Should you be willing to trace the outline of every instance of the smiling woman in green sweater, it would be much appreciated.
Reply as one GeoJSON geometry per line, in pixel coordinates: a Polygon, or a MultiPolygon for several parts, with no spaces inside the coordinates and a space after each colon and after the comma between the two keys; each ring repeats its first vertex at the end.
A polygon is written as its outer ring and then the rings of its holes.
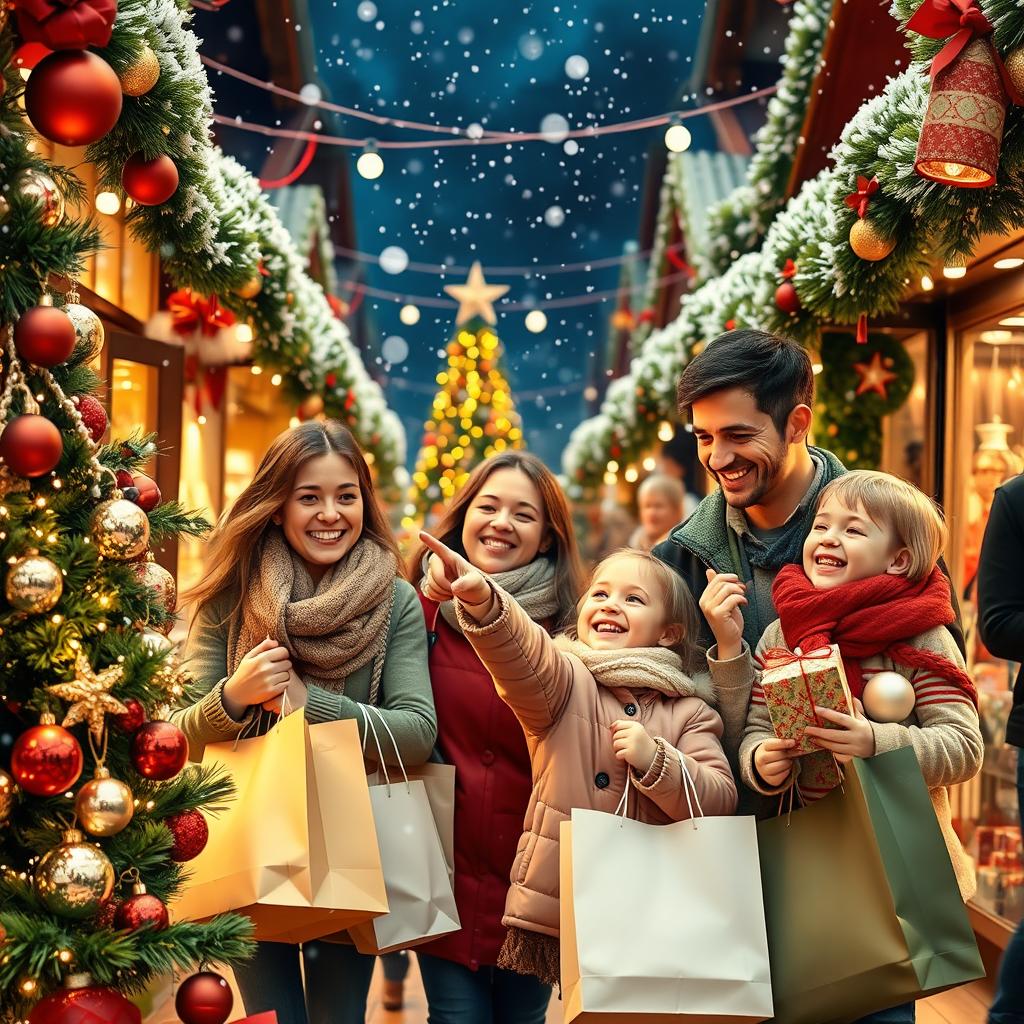
{"type": "MultiPolygon", "coordinates": [[[[280,712],[303,708],[310,723],[361,717],[359,704],[379,705],[405,764],[421,764],[429,758],[437,731],[428,668],[426,634],[419,601],[411,585],[402,578],[398,550],[375,496],[367,464],[351,433],[340,424],[310,422],[283,433],[272,443],[252,480],[220,522],[209,543],[207,577],[187,596],[196,609],[186,648],[186,666],[206,695],[173,717],[189,739],[192,759],[199,760],[206,744],[266,731],[280,712]]],[[[345,944],[312,942],[301,947],[306,987],[301,980],[299,946],[259,942],[256,958],[235,971],[248,1010],[276,1009],[279,1024],[332,1020],[341,1024],[361,1024],[374,960],[345,944]]],[[[396,754],[385,747],[386,761],[396,754]]]]}

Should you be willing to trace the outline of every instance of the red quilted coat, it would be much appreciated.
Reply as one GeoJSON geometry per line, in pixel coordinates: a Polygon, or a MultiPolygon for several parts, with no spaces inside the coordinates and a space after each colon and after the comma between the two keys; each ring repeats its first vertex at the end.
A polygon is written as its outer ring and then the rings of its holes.
{"type": "Polygon", "coordinates": [[[428,630],[438,634],[428,657],[438,725],[437,747],[445,762],[457,767],[454,823],[455,895],[462,928],[458,931],[418,947],[418,951],[456,962],[476,971],[481,966],[494,966],[506,932],[502,923],[511,870],[532,790],[530,760],[523,731],[512,711],[498,696],[491,678],[467,640],[446,623],[434,603],[420,595],[428,630]]]}

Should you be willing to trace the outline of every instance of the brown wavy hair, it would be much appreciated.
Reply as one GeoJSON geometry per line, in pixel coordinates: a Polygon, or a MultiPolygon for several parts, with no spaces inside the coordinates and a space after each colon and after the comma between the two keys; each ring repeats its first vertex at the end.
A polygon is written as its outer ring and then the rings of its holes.
{"type": "MultiPolygon", "coordinates": [[[[492,473],[502,469],[515,469],[525,474],[534,484],[540,493],[546,521],[553,542],[546,551],[537,556],[546,558],[554,564],[557,607],[553,625],[560,626],[571,617],[583,585],[583,572],[568,502],[555,476],[539,458],[527,452],[513,450],[494,455],[476,466],[461,489],[450,501],[441,519],[431,532],[448,547],[466,557],[462,541],[462,532],[468,509],[492,473]]],[[[417,586],[423,575],[423,559],[428,550],[421,544],[413,552],[408,562],[408,576],[417,586]]]]}
{"type": "Polygon", "coordinates": [[[334,453],[348,460],[355,469],[363,503],[363,535],[394,555],[397,573],[404,575],[401,557],[384,511],[378,502],[369,468],[362,451],[351,432],[339,422],[329,420],[307,422],[283,432],[276,437],[261,460],[252,480],[220,518],[208,542],[205,561],[208,568],[204,578],[182,598],[187,603],[195,602],[196,610],[226,593],[235,592],[239,597],[225,620],[232,618],[240,608],[245,585],[257,574],[263,537],[292,491],[300,469],[310,459],[334,453]]]}

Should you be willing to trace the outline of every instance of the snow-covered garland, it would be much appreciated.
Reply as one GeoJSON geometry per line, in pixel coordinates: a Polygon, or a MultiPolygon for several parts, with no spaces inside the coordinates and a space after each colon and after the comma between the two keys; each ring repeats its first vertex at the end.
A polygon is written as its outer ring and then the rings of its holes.
{"type": "Polygon", "coordinates": [[[206,72],[199,58],[199,40],[188,27],[193,12],[188,0],[120,0],[111,44],[100,52],[119,73],[138,59],[144,45],[155,51],[161,72],[156,85],[143,97],[125,97],[122,114],[113,131],[89,149],[88,158],[98,165],[102,185],[123,195],[119,177],[126,158],[141,151],[148,156],[167,154],[179,170],[180,185],[172,198],[158,207],[135,206],[127,218],[132,230],[152,252],[157,250],[173,283],[205,295],[216,294],[222,303],[254,326],[253,358],[260,367],[282,374],[282,391],[298,403],[313,394],[323,396],[326,414],[346,421],[376,463],[382,485],[405,486],[393,475],[404,472],[405,435],[399,419],[387,409],[383,393],[368,374],[344,324],[335,317],[320,287],[306,275],[306,264],[254,177],[214,146],[210,130],[212,103],[206,72]],[[235,294],[261,273],[263,288],[252,300],[235,294]]]}
{"type": "MultiPolygon", "coordinates": [[[[982,233],[1008,233],[1024,228],[1024,109],[1009,107],[997,183],[989,189],[961,189],[924,180],[914,173],[914,155],[930,88],[925,65],[915,64],[859,109],[830,155],[834,165],[806,184],[771,224],[761,252],[744,255],[724,273],[683,298],[679,318],[650,336],[627,377],[613,383],[599,414],[576,428],[562,458],[567,481],[576,492],[599,484],[611,458],[622,466],[637,462],[653,444],[658,422],[674,413],[675,382],[697,345],[713,339],[730,324],[786,331],[813,348],[824,325],[852,325],[861,313],[875,316],[896,310],[910,280],[918,279],[933,260],[944,262],[968,255],[982,233]],[[899,240],[891,255],[878,263],[861,260],[851,251],[847,237],[856,214],[843,200],[857,188],[857,176],[878,177],[882,188],[872,199],[870,215],[884,235],[899,240]],[[787,318],[774,305],[774,291],[787,258],[797,263],[796,287],[802,310],[787,318]]],[[[1008,47],[1024,44],[1024,10],[1009,0],[982,0],[982,8],[997,27],[996,44],[1008,47]]],[[[928,59],[937,47],[917,39],[914,54],[928,59]]],[[[896,15],[905,19],[917,5],[898,0],[896,15]]]]}
{"type": "Polygon", "coordinates": [[[706,280],[722,274],[739,255],[756,249],[773,217],[780,208],[795,154],[796,141],[810,100],[811,87],[818,73],[825,39],[829,26],[833,0],[795,0],[782,60],[783,70],[776,94],[768,101],[766,121],[754,138],[755,152],[748,169],[746,182],[709,211],[709,248],[707,252],[694,254],[701,277],[706,280]]]}

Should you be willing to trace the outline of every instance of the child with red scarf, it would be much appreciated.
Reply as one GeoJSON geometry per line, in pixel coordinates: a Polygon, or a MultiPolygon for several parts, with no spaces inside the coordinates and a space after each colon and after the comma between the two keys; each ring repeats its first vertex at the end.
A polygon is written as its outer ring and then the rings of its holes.
{"type": "MultiPolygon", "coordinates": [[[[767,627],[753,659],[742,641],[743,584],[735,577],[720,575],[711,580],[701,604],[718,642],[707,655],[713,676],[735,686],[741,673],[753,683],[746,727],[739,751],[739,771],[745,784],[764,795],[783,793],[798,778],[807,758],[834,757],[841,763],[906,746],[914,747],[965,900],[974,894],[975,880],[971,864],[952,828],[947,787],[973,778],[980,770],[983,754],[975,688],[946,624],[954,619],[948,580],[936,565],[946,541],[946,526],[931,500],[906,481],[877,471],[852,471],[823,488],[814,521],[803,548],[803,563],[783,566],[774,581],[772,597],[779,619],[767,627]],[[855,704],[853,716],[819,707],[818,714],[836,728],[807,728],[822,752],[794,758],[795,740],[776,738],[756,673],[757,655],[773,648],[809,650],[837,643],[855,704]],[[859,699],[872,674],[892,670],[906,677],[914,687],[916,704],[903,722],[875,722],[866,717],[859,699]]],[[[823,791],[800,786],[801,797],[811,799],[825,795],[823,791]]]]}

